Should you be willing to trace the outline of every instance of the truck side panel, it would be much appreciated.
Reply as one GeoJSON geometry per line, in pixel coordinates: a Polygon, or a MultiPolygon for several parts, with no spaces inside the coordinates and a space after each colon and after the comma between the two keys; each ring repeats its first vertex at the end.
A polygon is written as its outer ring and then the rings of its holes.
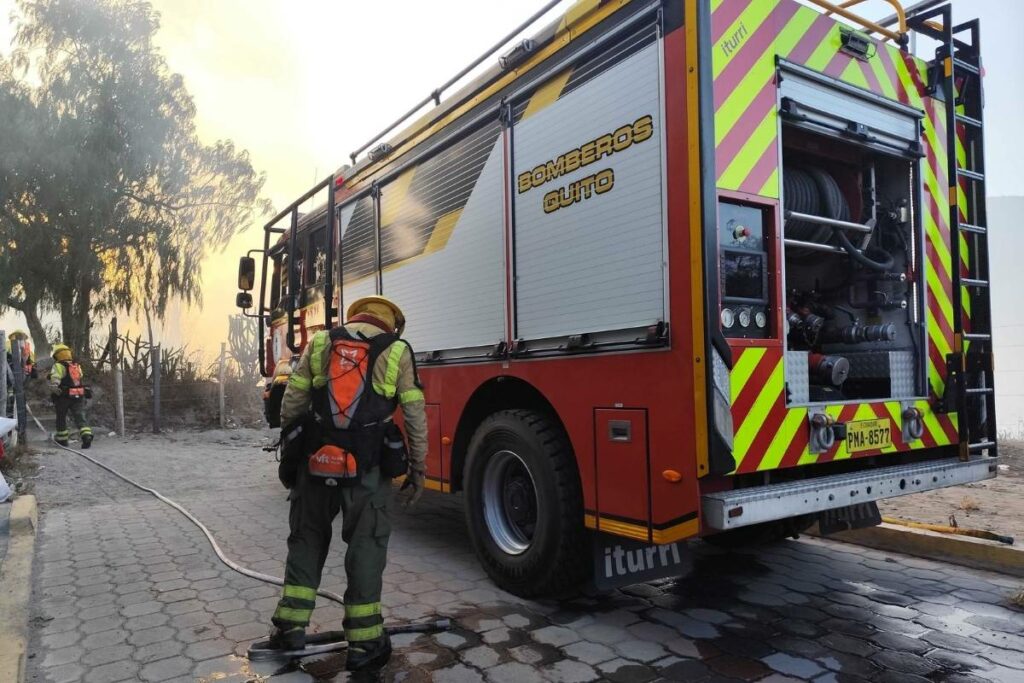
{"type": "Polygon", "coordinates": [[[662,147],[662,105],[660,95],[659,46],[653,42],[543,109],[518,121],[513,130],[515,209],[516,337],[528,340],[652,325],[666,319],[662,147]]]}
{"type": "Polygon", "coordinates": [[[381,234],[383,269],[383,291],[401,303],[409,323],[404,334],[418,353],[473,347],[492,347],[505,339],[505,280],[503,251],[504,177],[501,127],[496,119],[473,132],[381,187],[381,234]]]}

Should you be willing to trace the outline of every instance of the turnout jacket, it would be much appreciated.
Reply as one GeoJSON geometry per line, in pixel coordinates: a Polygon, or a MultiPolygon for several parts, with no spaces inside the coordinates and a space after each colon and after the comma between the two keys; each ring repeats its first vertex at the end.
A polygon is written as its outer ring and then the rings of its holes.
{"type": "MultiPolygon", "coordinates": [[[[427,426],[424,396],[417,380],[411,349],[406,342],[400,340],[391,344],[377,359],[372,371],[373,390],[389,398],[396,397],[403,413],[405,429],[409,447],[409,462],[411,468],[424,471],[427,451],[427,426]]],[[[327,331],[319,331],[304,349],[297,366],[289,378],[281,406],[281,424],[283,428],[304,415],[311,407],[311,393],[315,374],[326,378],[328,370],[330,342],[327,331]],[[324,351],[319,358],[321,366],[315,373],[312,366],[314,346],[323,345],[324,351]]],[[[374,337],[382,333],[381,329],[373,324],[358,322],[345,325],[345,329],[353,336],[374,337]]]]}

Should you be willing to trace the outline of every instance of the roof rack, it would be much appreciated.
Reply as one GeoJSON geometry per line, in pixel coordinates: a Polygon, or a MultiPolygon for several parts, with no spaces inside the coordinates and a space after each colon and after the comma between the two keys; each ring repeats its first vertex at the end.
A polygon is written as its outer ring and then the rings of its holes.
{"type": "Polygon", "coordinates": [[[544,6],[528,19],[513,30],[458,73],[432,92],[407,112],[383,130],[350,154],[350,159],[354,165],[358,155],[410,118],[426,105],[432,102],[436,105],[440,104],[442,94],[461,79],[534,23],[545,14],[564,0],[550,0],[544,6]]]}
{"type": "Polygon", "coordinates": [[[849,8],[864,2],[864,0],[846,0],[839,5],[825,0],[807,0],[810,2],[826,10],[826,15],[836,14],[862,27],[872,33],[876,33],[889,39],[902,46],[906,44],[908,40],[909,30],[906,19],[906,13],[898,0],[884,0],[894,8],[898,30],[894,31],[888,28],[882,23],[869,20],[850,11],[849,8]]]}

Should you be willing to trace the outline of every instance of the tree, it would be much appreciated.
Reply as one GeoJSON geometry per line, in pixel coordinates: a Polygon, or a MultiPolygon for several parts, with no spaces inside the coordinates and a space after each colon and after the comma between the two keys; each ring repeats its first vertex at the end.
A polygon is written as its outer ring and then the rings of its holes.
{"type": "Polygon", "coordinates": [[[25,317],[39,355],[49,355],[49,345],[39,312],[52,303],[51,290],[52,273],[49,260],[53,235],[45,205],[50,201],[47,162],[54,150],[48,134],[52,123],[47,112],[36,105],[28,88],[15,79],[9,63],[0,58],[0,121],[4,122],[4,133],[0,138],[0,246],[0,312],[13,308],[25,317]]]}
{"type": "MultiPolygon", "coordinates": [[[[200,304],[201,264],[210,251],[222,249],[233,235],[270,207],[260,196],[265,177],[254,170],[247,153],[225,140],[207,146],[199,140],[195,126],[196,109],[180,75],[172,73],[152,42],[160,20],[148,2],[137,0],[18,0],[20,17],[15,39],[14,63],[38,82],[30,98],[37,111],[45,112],[46,130],[34,132],[47,136],[53,149],[44,169],[39,209],[48,253],[45,298],[60,310],[63,340],[79,348],[87,347],[93,315],[138,307],[161,319],[172,299],[200,304]]],[[[19,257],[12,265],[17,269],[23,266],[19,257]]]]}

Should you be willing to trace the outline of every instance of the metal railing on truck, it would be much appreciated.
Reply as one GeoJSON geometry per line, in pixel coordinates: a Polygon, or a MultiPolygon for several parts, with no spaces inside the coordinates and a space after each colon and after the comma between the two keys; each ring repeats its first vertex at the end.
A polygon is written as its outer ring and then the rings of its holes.
{"type": "MultiPolygon", "coordinates": [[[[262,328],[273,310],[266,305],[266,291],[269,259],[272,251],[271,236],[288,234],[287,254],[294,254],[299,232],[299,207],[327,187],[326,216],[326,263],[323,299],[325,303],[324,322],[325,329],[332,327],[334,318],[342,304],[339,300],[339,308],[333,308],[334,289],[336,225],[335,196],[336,176],[332,174],[317,184],[280,212],[264,225],[264,248],[251,250],[246,255],[262,254],[262,263],[257,313],[244,315],[257,318],[262,326],[258,339],[261,374],[267,377],[266,362],[266,343],[262,328]],[[276,227],[285,217],[290,217],[289,228],[276,227]]],[[[298,352],[298,347],[295,342],[296,310],[296,295],[303,285],[298,281],[299,271],[290,257],[288,263],[288,296],[284,299],[287,319],[286,343],[291,351],[298,352]]]]}

